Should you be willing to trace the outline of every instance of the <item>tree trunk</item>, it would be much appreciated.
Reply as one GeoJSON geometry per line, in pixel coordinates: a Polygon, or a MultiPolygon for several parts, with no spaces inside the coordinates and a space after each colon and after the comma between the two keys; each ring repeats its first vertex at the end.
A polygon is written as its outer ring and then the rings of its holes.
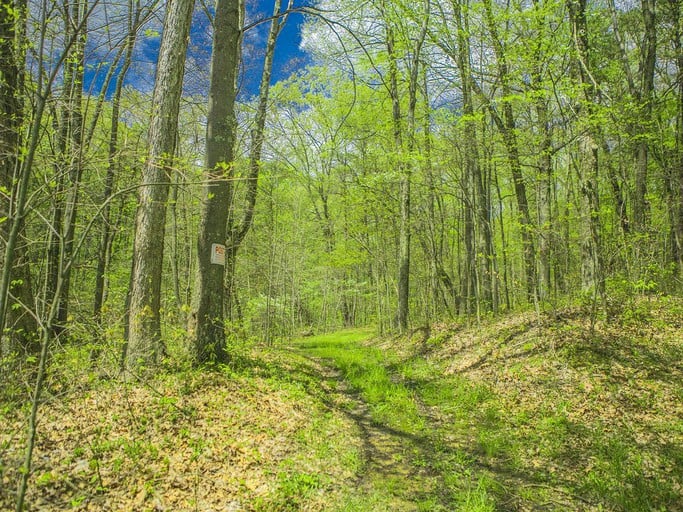
{"type": "Polygon", "coordinates": [[[576,55],[574,64],[583,87],[584,97],[580,108],[584,118],[590,126],[579,140],[579,160],[576,168],[579,174],[580,191],[584,201],[583,210],[584,239],[583,244],[582,273],[583,289],[595,291],[596,296],[604,300],[605,296],[605,278],[601,229],[599,193],[599,146],[591,118],[594,112],[593,106],[600,102],[589,66],[589,49],[586,16],[586,0],[566,0],[570,18],[572,34],[576,55]]]}
{"type": "Polygon", "coordinates": [[[69,260],[73,251],[82,167],[82,151],[84,144],[82,105],[83,96],[82,92],[85,64],[85,47],[87,35],[86,16],[88,9],[88,1],[77,0],[72,2],[65,1],[62,6],[64,30],[68,40],[74,41],[66,55],[63,74],[64,77],[59,112],[54,113],[55,131],[57,135],[56,152],[53,157],[55,162],[55,186],[52,192],[52,212],[47,254],[47,273],[44,291],[43,304],[51,303],[59,278],[64,280],[59,301],[57,316],[53,325],[53,336],[58,336],[65,330],[68,313],[71,266],[66,267],[64,276],[58,276],[64,261],[69,260]]]}
{"type": "MultiPolygon", "coordinates": [[[[81,26],[79,33],[73,35],[76,39],[68,65],[71,69],[69,73],[72,77],[70,97],[71,112],[69,117],[70,127],[70,149],[68,170],[69,188],[66,198],[63,232],[63,253],[60,258],[65,262],[72,260],[83,165],[83,116],[82,111],[83,85],[85,65],[85,48],[87,35],[86,16],[88,0],[77,0],[71,6],[71,26],[81,26]]],[[[59,306],[56,320],[57,334],[65,327],[67,321],[71,283],[71,274],[72,264],[64,268],[63,284],[59,300],[59,306]]]]}
{"type": "Polygon", "coordinates": [[[243,14],[243,6],[240,0],[218,0],[216,4],[207,122],[205,169],[207,174],[207,181],[204,189],[197,247],[198,255],[198,267],[193,308],[189,323],[193,344],[195,363],[224,362],[228,357],[225,345],[224,314],[224,293],[225,265],[233,254],[232,247],[226,247],[227,232],[231,231],[228,225],[229,209],[233,209],[234,189],[231,181],[234,175],[234,151],[237,123],[235,115],[236,81],[239,64],[243,14]]]}
{"type": "MultiPolygon", "coordinates": [[[[386,26],[386,45],[389,62],[389,79],[388,88],[392,103],[392,119],[394,135],[394,143],[399,161],[399,215],[400,219],[399,232],[398,281],[397,327],[402,332],[407,331],[409,320],[411,247],[411,210],[412,162],[404,162],[401,106],[398,85],[398,67],[395,34],[392,24],[393,20],[389,19],[383,3],[382,12],[386,26]]],[[[409,49],[410,58],[408,62],[409,77],[408,82],[407,143],[408,157],[412,159],[416,144],[416,115],[419,72],[422,47],[426,38],[430,1],[426,0],[425,9],[421,14],[422,24],[414,42],[414,46],[409,49]]]]}
{"type": "Polygon", "coordinates": [[[160,318],[160,303],[166,210],[176,137],[179,108],[185,63],[185,59],[194,2],[190,0],[170,0],[167,5],[153,96],[153,108],[148,136],[149,150],[142,178],[136,222],[131,285],[128,342],[126,353],[127,368],[133,368],[141,364],[155,363],[163,351],[160,318]]]}
{"type": "Polygon", "coordinates": [[[669,0],[667,8],[663,13],[666,17],[666,21],[671,27],[669,44],[672,50],[673,61],[676,77],[672,86],[676,99],[676,110],[674,140],[674,146],[670,154],[666,175],[665,190],[668,201],[669,229],[671,242],[668,257],[668,261],[674,265],[680,277],[683,277],[683,13],[680,0],[669,0]]]}
{"type": "Polygon", "coordinates": [[[423,71],[424,116],[423,121],[424,143],[424,170],[427,188],[427,228],[420,231],[424,232],[424,250],[429,259],[432,308],[434,315],[438,317],[441,312],[440,304],[451,318],[457,311],[457,289],[454,285],[451,278],[444,265],[444,215],[443,200],[438,189],[434,173],[431,151],[431,124],[432,120],[430,114],[431,106],[429,100],[427,76],[423,71]]]}
{"type": "MultiPolygon", "coordinates": [[[[678,80],[679,87],[678,96],[678,139],[677,143],[678,159],[678,171],[679,193],[677,236],[678,244],[677,243],[678,264],[679,270],[683,276],[683,43],[679,42],[677,49],[678,57],[677,55],[678,80]]],[[[679,39],[683,37],[683,20],[679,13],[679,39]]]]}
{"type": "MultiPolygon", "coordinates": [[[[232,264],[225,267],[226,298],[228,302],[228,316],[232,319],[233,304],[237,304],[237,291],[234,285],[235,281],[234,271],[237,253],[244,239],[251,228],[257,196],[258,183],[264,139],[264,134],[273,64],[275,48],[278,36],[287,19],[287,15],[279,19],[272,20],[266,45],[264,64],[259,89],[259,99],[256,112],[255,125],[251,132],[251,141],[249,159],[249,170],[243,218],[239,224],[235,224],[233,215],[234,209],[231,208],[227,223],[227,244],[232,250],[232,264]]],[[[273,14],[274,18],[280,14],[281,0],[275,0],[273,14]]],[[[292,0],[290,0],[287,8],[291,7],[292,0]]]]}
{"type": "Polygon", "coordinates": [[[400,161],[403,157],[403,135],[401,106],[398,87],[398,68],[395,50],[395,40],[394,31],[388,16],[383,12],[385,27],[386,46],[389,63],[388,89],[392,105],[392,120],[394,149],[400,166],[399,191],[399,235],[397,297],[396,326],[401,332],[407,331],[409,311],[409,287],[410,251],[410,170],[406,164],[400,161]]]}
{"type": "Polygon", "coordinates": [[[513,181],[518,211],[522,241],[527,293],[527,300],[532,302],[537,292],[535,254],[533,235],[534,228],[530,212],[525,182],[522,172],[517,135],[517,129],[512,106],[508,98],[512,95],[507,60],[504,47],[498,33],[497,24],[492,11],[491,0],[485,0],[486,21],[491,37],[498,70],[498,80],[502,83],[503,107],[503,115],[502,119],[491,104],[490,111],[497,126],[502,135],[507,154],[513,181]]]}
{"type": "MultiPolygon", "coordinates": [[[[11,205],[14,200],[15,183],[18,179],[21,165],[19,158],[21,153],[22,141],[21,133],[24,116],[24,55],[26,3],[22,0],[7,0],[0,4],[0,241],[5,242],[10,238],[12,212],[11,205]]],[[[33,292],[31,286],[30,271],[25,248],[23,219],[16,219],[20,224],[18,228],[18,239],[11,258],[5,260],[6,244],[0,244],[0,265],[7,273],[12,272],[12,285],[7,291],[13,296],[9,301],[4,296],[0,301],[0,316],[4,319],[0,324],[0,359],[6,351],[20,348],[34,355],[40,347],[37,337],[37,324],[34,317],[25,310],[34,306],[33,292]],[[4,346],[5,335],[10,343],[8,347],[4,346]],[[9,307],[16,303],[24,306],[19,308],[9,307]],[[9,331],[4,331],[5,325],[9,331]]]]}
{"type": "MultiPolygon", "coordinates": [[[[129,22],[128,33],[125,44],[123,63],[116,79],[115,89],[111,102],[112,108],[110,125],[111,129],[109,140],[107,160],[107,168],[101,202],[104,205],[101,214],[102,223],[97,256],[97,263],[93,301],[93,319],[101,332],[102,322],[102,310],[105,298],[106,284],[106,272],[110,260],[114,235],[111,224],[111,208],[110,199],[114,191],[115,177],[120,168],[118,161],[119,142],[118,138],[120,117],[120,102],[125,78],[132,62],[132,58],[136,37],[136,32],[139,27],[141,10],[138,1],[135,13],[129,11],[129,22]]],[[[95,361],[99,353],[99,347],[91,350],[91,361],[95,361]]]]}
{"type": "Polygon", "coordinates": [[[472,305],[476,305],[476,312],[492,309],[492,279],[493,241],[490,217],[488,186],[483,180],[477,146],[477,131],[474,119],[473,81],[470,63],[470,49],[468,37],[468,20],[459,1],[453,1],[454,13],[457,31],[458,51],[455,57],[462,82],[462,91],[463,113],[465,117],[463,149],[465,162],[464,179],[466,196],[464,201],[465,215],[465,236],[466,256],[463,293],[467,304],[466,311],[469,315],[474,312],[472,305]],[[476,304],[471,303],[474,298],[476,304]]]}
{"type": "Polygon", "coordinates": [[[636,230],[643,231],[647,228],[648,207],[646,198],[647,189],[649,151],[648,133],[651,129],[657,42],[657,34],[655,18],[655,0],[641,0],[644,27],[643,56],[640,67],[642,71],[639,95],[640,105],[639,114],[640,136],[636,151],[636,169],[633,212],[633,218],[636,230]]]}
{"type": "Polygon", "coordinates": [[[539,299],[543,300],[549,297],[551,289],[551,275],[554,232],[553,227],[552,202],[553,175],[552,164],[552,139],[550,117],[548,110],[547,99],[544,97],[540,70],[537,66],[533,74],[533,84],[537,97],[535,104],[536,116],[540,139],[538,162],[539,171],[538,192],[539,260],[538,289],[539,299]]]}

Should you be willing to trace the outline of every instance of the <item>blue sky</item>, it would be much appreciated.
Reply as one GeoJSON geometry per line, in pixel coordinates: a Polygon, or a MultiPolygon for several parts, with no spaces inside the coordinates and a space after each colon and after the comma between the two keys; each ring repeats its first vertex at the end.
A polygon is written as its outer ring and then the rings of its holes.
{"type": "MultiPolygon", "coordinates": [[[[288,18],[287,22],[279,36],[274,65],[274,80],[278,81],[289,76],[306,61],[306,55],[299,50],[301,39],[301,26],[303,22],[303,16],[299,14],[293,14],[288,18]]],[[[260,8],[262,12],[272,13],[273,5],[273,1],[259,0],[260,8]]],[[[305,2],[297,2],[298,6],[305,2]]]]}
{"type": "MultiPolygon", "coordinates": [[[[202,9],[197,7],[194,17],[186,71],[186,93],[203,95],[208,88],[208,75],[211,47],[211,39],[208,20],[202,9]]],[[[163,16],[161,12],[156,14],[141,33],[137,41],[134,62],[126,77],[126,83],[144,91],[152,91],[163,16]]],[[[301,40],[300,35],[303,16],[299,14],[294,14],[289,17],[279,37],[276,49],[274,66],[273,81],[276,82],[289,76],[307,62],[306,54],[299,49],[301,40]]],[[[253,29],[245,37],[245,50],[243,56],[243,74],[241,86],[241,97],[248,97],[257,93],[263,62],[263,54],[269,23],[264,23],[253,29]]],[[[104,51],[98,48],[99,41],[96,36],[91,39],[90,62],[86,72],[85,89],[96,95],[102,87],[108,64],[116,50],[104,51]]],[[[247,24],[272,15],[275,0],[247,0],[247,24]]],[[[295,1],[295,7],[310,3],[305,0],[295,1]]],[[[113,83],[108,92],[113,92],[113,83]]]]}
{"type": "MultiPolygon", "coordinates": [[[[275,52],[273,75],[274,83],[288,77],[307,62],[307,56],[300,50],[301,36],[301,26],[303,22],[303,16],[299,14],[293,14],[288,19],[282,31],[279,36],[275,52]]],[[[259,26],[256,34],[246,34],[246,44],[255,44],[257,53],[253,55],[245,54],[245,81],[244,85],[247,92],[256,92],[261,73],[263,52],[269,24],[265,23],[259,26]],[[249,60],[253,61],[251,67],[249,60]]],[[[247,17],[252,21],[265,18],[273,14],[274,0],[255,0],[247,3],[247,17]]],[[[299,6],[311,3],[299,0],[294,5],[299,6]]],[[[284,5],[286,0],[281,0],[284,5]]]]}

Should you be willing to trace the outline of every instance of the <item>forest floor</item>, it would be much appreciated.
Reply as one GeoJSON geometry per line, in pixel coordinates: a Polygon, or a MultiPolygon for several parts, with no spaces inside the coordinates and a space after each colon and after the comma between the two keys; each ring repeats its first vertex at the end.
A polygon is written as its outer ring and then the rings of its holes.
{"type": "MultiPolygon", "coordinates": [[[[445,324],[417,330],[409,338],[374,338],[370,330],[357,330],[292,340],[277,347],[252,347],[235,356],[231,364],[213,372],[171,368],[143,381],[124,382],[76,372],[50,378],[47,401],[40,410],[39,434],[28,497],[28,510],[307,511],[435,511],[554,510],[683,511],[683,300],[659,298],[622,304],[610,321],[591,324],[582,308],[510,315],[473,325],[445,324]]],[[[0,404],[0,510],[11,510],[24,445],[26,408],[10,401],[0,404]]]]}

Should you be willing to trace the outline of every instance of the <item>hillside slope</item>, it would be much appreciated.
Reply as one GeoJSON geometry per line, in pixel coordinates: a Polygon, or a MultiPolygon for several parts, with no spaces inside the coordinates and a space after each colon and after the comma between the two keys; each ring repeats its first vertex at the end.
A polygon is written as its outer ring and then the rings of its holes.
{"type": "MultiPolygon", "coordinates": [[[[610,321],[591,325],[580,308],[541,314],[517,314],[472,325],[443,324],[416,330],[410,338],[373,338],[370,331],[349,331],[294,340],[278,348],[258,347],[217,371],[167,370],[144,382],[97,381],[84,377],[81,381],[51,386],[48,402],[42,405],[38,444],[28,498],[29,510],[375,511],[612,510],[683,510],[683,301],[667,298],[634,303],[610,321]]],[[[23,449],[24,411],[7,404],[0,409],[0,510],[11,510],[23,449]]]]}
{"type": "Polygon", "coordinates": [[[633,302],[620,310],[610,322],[597,322],[592,328],[584,309],[570,309],[539,315],[531,314],[517,315],[469,328],[442,325],[432,329],[430,338],[413,342],[412,354],[422,353],[430,367],[440,369],[444,374],[428,378],[411,363],[403,371],[404,378],[410,379],[451,444],[462,448],[484,475],[490,476],[497,509],[536,509],[683,510],[683,304],[679,299],[666,298],[633,302]]]}

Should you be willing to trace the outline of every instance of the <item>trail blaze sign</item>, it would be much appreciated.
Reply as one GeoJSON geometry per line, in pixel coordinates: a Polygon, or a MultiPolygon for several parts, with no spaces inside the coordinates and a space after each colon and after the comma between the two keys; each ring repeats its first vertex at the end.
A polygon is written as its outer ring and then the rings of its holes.
{"type": "Polygon", "coordinates": [[[225,251],[226,249],[224,245],[220,244],[213,243],[211,247],[211,263],[224,266],[225,264],[225,251]]]}

